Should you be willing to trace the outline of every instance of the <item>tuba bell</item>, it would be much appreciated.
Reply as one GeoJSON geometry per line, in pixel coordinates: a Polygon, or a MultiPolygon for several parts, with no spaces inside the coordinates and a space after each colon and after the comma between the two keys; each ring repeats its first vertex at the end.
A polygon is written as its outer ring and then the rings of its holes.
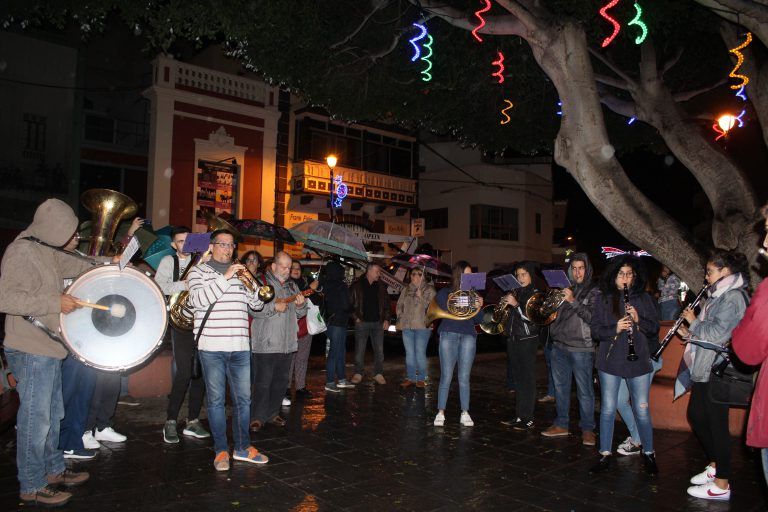
{"type": "Polygon", "coordinates": [[[447,306],[447,311],[442,309],[433,297],[426,312],[425,323],[426,326],[431,325],[434,321],[440,319],[465,320],[473,317],[481,310],[476,305],[478,294],[473,290],[456,290],[448,295],[447,306]]]}
{"type": "Polygon", "coordinates": [[[534,293],[528,300],[525,305],[525,315],[534,323],[541,326],[550,325],[556,318],[558,313],[558,309],[565,300],[565,292],[561,289],[551,288],[545,292],[539,291],[534,293]]]}
{"type": "Polygon", "coordinates": [[[129,197],[119,192],[108,189],[90,189],[81,194],[81,201],[83,205],[93,216],[91,226],[91,234],[89,248],[87,254],[91,256],[100,256],[107,255],[113,248],[113,240],[119,224],[122,220],[136,215],[138,208],[137,204],[129,197]]]}
{"type": "Polygon", "coordinates": [[[503,334],[509,320],[510,306],[502,301],[506,294],[500,300],[498,304],[485,306],[481,311],[481,321],[479,325],[480,329],[484,332],[491,335],[503,334]]]}

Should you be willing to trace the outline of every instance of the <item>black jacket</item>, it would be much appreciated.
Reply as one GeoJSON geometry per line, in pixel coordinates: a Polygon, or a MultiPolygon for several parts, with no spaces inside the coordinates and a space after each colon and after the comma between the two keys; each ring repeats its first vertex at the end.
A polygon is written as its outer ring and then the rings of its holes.
{"type": "MultiPolygon", "coordinates": [[[[350,290],[351,299],[353,306],[353,317],[355,321],[363,321],[363,299],[364,295],[363,286],[363,280],[367,279],[366,275],[364,274],[351,285],[350,290]]],[[[389,295],[388,295],[386,285],[380,280],[375,283],[378,287],[379,320],[382,322],[389,321],[391,316],[389,295]]]]}
{"type": "Polygon", "coordinates": [[[535,337],[538,338],[540,330],[540,326],[530,321],[525,315],[525,306],[529,298],[538,291],[532,284],[514,291],[518,302],[518,306],[514,308],[510,306],[510,311],[508,324],[505,330],[508,338],[521,339],[531,338],[535,337]]]}
{"type": "Polygon", "coordinates": [[[572,260],[583,261],[585,265],[585,278],[581,284],[576,284],[569,265],[568,273],[575,299],[573,303],[563,302],[558,311],[558,316],[550,326],[550,335],[553,343],[565,350],[572,352],[589,352],[594,351],[595,343],[592,337],[590,326],[594,301],[597,291],[596,285],[592,282],[593,270],[586,253],[577,253],[572,256],[572,260]]]}
{"type": "Polygon", "coordinates": [[[328,325],[347,327],[352,308],[348,288],[343,279],[344,275],[344,270],[341,264],[332,260],[325,266],[320,278],[320,288],[323,292],[325,309],[325,320],[328,325]]]}

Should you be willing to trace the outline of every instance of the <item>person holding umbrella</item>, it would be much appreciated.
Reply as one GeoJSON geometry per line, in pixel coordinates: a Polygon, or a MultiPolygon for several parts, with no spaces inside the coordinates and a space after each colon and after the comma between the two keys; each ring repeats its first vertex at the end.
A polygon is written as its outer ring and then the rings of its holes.
{"type": "Polygon", "coordinates": [[[410,283],[401,293],[396,307],[398,329],[402,329],[402,336],[406,354],[406,379],[401,383],[401,387],[406,388],[412,386],[415,382],[416,387],[423,388],[427,377],[427,366],[426,351],[431,331],[425,323],[425,312],[436,293],[435,289],[426,279],[424,267],[417,267],[410,270],[410,283]]]}

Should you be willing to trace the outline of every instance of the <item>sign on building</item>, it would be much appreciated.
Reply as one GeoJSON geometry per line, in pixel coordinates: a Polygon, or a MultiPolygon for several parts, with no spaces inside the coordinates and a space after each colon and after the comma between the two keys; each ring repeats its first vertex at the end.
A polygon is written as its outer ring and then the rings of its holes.
{"type": "Polygon", "coordinates": [[[416,237],[421,237],[425,235],[425,218],[412,218],[411,221],[411,236],[416,237]]]}

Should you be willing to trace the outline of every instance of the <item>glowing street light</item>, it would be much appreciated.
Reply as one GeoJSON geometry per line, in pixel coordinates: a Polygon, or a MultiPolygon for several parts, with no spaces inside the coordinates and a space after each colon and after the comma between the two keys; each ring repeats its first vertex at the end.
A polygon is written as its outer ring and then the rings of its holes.
{"type": "Polygon", "coordinates": [[[330,179],[329,183],[330,199],[329,206],[331,222],[335,222],[334,199],[335,192],[334,179],[334,168],[336,167],[338,160],[336,156],[330,153],[326,158],[326,162],[330,170],[330,179]]]}

